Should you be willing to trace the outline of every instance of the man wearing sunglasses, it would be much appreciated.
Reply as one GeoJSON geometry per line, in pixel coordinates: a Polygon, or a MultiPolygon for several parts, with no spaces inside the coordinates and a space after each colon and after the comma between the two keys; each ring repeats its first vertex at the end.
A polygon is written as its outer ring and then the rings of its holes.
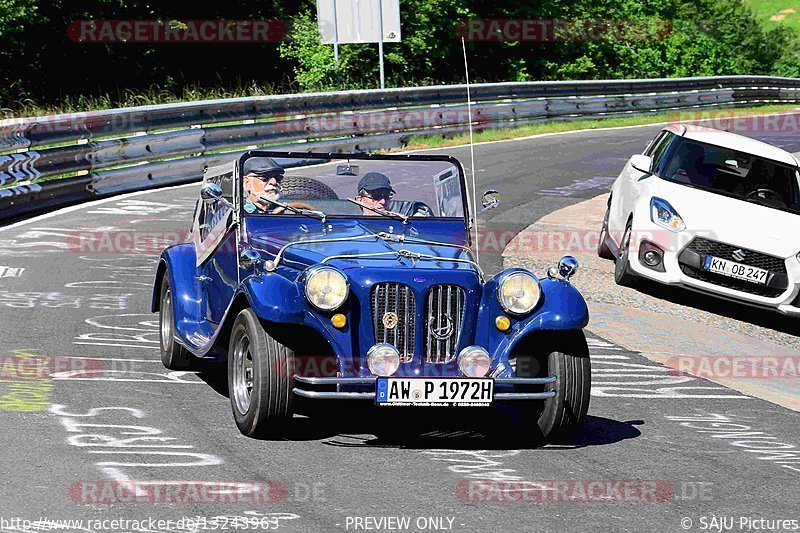
{"type": "MultiPolygon", "coordinates": [[[[387,210],[391,199],[395,193],[387,176],[377,172],[369,172],[362,177],[358,184],[358,193],[354,200],[369,207],[385,211],[387,210]]],[[[366,208],[362,208],[362,214],[369,216],[378,216],[379,214],[366,208]]]]}
{"type": "Polygon", "coordinates": [[[274,201],[278,200],[281,190],[281,185],[284,175],[284,169],[271,158],[261,157],[246,159],[243,169],[243,178],[247,199],[244,206],[245,211],[249,213],[271,213],[277,207],[262,198],[267,198],[274,201]]]}

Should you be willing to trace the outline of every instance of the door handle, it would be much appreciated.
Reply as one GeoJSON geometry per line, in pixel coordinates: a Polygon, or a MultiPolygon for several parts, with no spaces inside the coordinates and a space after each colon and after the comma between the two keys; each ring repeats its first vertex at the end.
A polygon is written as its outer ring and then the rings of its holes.
{"type": "Polygon", "coordinates": [[[199,275],[201,276],[195,276],[195,280],[200,281],[198,282],[204,283],[212,280],[211,279],[211,278],[207,276],[203,275],[199,275]]]}

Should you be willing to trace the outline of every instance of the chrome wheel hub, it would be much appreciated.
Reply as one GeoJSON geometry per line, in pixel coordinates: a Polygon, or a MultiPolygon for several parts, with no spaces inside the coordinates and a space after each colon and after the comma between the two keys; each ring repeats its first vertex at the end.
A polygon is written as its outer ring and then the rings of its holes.
{"type": "Polygon", "coordinates": [[[254,376],[253,363],[253,358],[250,349],[249,338],[246,333],[240,337],[236,343],[233,354],[233,389],[230,393],[234,395],[234,402],[239,413],[246,414],[250,407],[254,376]]]}

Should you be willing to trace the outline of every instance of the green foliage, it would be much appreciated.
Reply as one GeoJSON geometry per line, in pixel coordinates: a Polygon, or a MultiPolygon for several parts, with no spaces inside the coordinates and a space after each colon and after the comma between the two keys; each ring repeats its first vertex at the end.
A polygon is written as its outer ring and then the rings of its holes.
{"type": "MultiPolygon", "coordinates": [[[[377,88],[379,81],[377,44],[340,45],[338,62],[334,61],[332,46],[319,43],[315,0],[259,2],[240,0],[193,5],[189,14],[178,3],[154,3],[149,0],[0,0],[0,106],[16,111],[39,104],[64,108],[94,105],[116,105],[199,98],[205,95],[246,95],[278,92],[377,88]],[[72,21],[87,19],[188,19],[279,19],[292,21],[290,38],[280,44],[82,44],[69,40],[66,29],[72,21]]],[[[571,22],[572,33],[552,40],[512,42],[467,42],[471,82],[582,79],[607,79],[759,74],[800,77],[800,35],[790,26],[763,22],[743,0],[455,0],[401,0],[402,42],[384,44],[387,87],[457,83],[464,81],[462,44],[457,30],[469,19],[554,19],[571,22]],[[579,31],[584,23],[593,31],[579,31]]]]}

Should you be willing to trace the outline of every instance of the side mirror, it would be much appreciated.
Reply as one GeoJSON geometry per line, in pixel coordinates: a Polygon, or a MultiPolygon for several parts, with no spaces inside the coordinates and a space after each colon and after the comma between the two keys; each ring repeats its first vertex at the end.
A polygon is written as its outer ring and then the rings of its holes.
{"type": "Polygon", "coordinates": [[[635,154],[637,155],[632,156],[630,160],[631,166],[635,169],[643,173],[648,174],[653,174],[651,169],[653,162],[652,157],[640,154],[635,154]]]}
{"type": "Polygon", "coordinates": [[[217,202],[221,202],[232,210],[233,208],[232,204],[228,200],[224,198],[222,189],[217,183],[207,183],[202,186],[200,194],[203,201],[207,204],[213,204],[217,202]]]}
{"type": "Polygon", "coordinates": [[[256,250],[249,248],[242,250],[239,257],[239,262],[242,269],[249,270],[258,267],[262,262],[262,258],[260,254],[256,250]]]}
{"type": "Polygon", "coordinates": [[[500,202],[500,194],[497,190],[491,189],[483,193],[482,199],[482,212],[496,208],[500,202]]]}

